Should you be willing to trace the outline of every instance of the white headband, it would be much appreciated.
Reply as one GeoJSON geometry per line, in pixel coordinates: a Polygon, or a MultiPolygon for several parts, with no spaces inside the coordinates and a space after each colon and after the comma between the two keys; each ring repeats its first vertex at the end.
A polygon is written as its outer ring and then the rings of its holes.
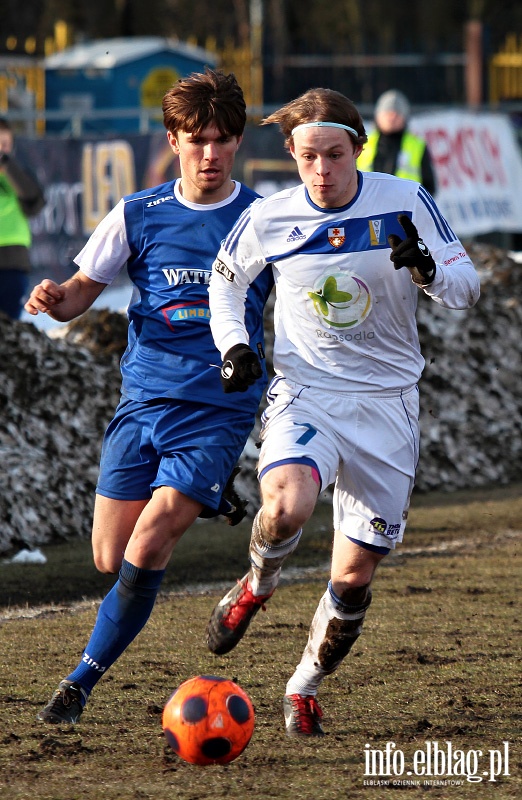
{"type": "Polygon", "coordinates": [[[291,132],[292,137],[298,129],[299,130],[312,127],[330,127],[343,129],[347,131],[357,137],[359,136],[358,132],[353,128],[349,126],[340,123],[323,121],[312,121],[314,122],[303,123],[296,126],[291,132]]]}

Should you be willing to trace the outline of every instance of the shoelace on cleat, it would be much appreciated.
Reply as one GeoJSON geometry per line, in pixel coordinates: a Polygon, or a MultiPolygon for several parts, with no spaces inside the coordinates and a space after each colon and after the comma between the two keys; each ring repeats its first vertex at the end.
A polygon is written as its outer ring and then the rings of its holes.
{"type": "Polygon", "coordinates": [[[52,705],[50,710],[56,711],[58,709],[62,706],[68,709],[75,701],[83,708],[81,700],[81,691],[74,687],[70,686],[65,686],[67,687],[57,689],[52,699],[52,705]]]}
{"type": "Polygon", "coordinates": [[[81,702],[67,689],[62,690],[57,690],[52,698],[47,711],[51,713],[54,713],[60,716],[63,709],[64,708],[68,709],[74,701],[81,702]]]}
{"type": "Polygon", "coordinates": [[[240,580],[236,581],[242,586],[242,590],[227,613],[222,619],[222,623],[228,627],[234,628],[242,621],[253,606],[260,606],[263,611],[266,611],[265,601],[271,596],[254,596],[248,584],[243,585],[240,580]]]}
{"type": "Polygon", "coordinates": [[[311,696],[291,695],[292,708],[296,716],[296,726],[299,731],[306,734],[313,733],[315,720],[322,718],[323,713],[315,698],[311,696]]]}

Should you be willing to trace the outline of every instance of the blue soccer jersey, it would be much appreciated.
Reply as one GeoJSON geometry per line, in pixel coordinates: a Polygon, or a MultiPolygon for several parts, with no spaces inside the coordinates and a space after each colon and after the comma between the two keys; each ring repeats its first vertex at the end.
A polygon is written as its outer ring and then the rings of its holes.
{"type": "MultiPolygon", "coordinates": [[[[266,373],[245,393],[224,394],[220,380],[220,355],[211,338],[208,290],[213,262],[222,242],[242,212],[258,196],[238,182],[230,197],[219,203],[203,205],[188,202],[180,195],[179,180],[133,194],[122,199],[99,225],[75,260],[81,271],[94,280],[110,284],[125,265],[134,287],[128,310],[129,324],[128,346],[121,362],[123,396],[135,400],[144,401],[156,398],[184,399],[256,412],[266,382],[266,373]]],[[[268,269],[250,286],[246,304],[245,321],[251,347],[261,356],[264,352],[262,311],[274,282],[268,269]]]]}

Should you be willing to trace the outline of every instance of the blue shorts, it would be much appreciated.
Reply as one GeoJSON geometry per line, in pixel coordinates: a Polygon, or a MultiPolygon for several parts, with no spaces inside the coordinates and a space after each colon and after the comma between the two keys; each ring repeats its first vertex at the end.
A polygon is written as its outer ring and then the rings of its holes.
{"type": "Polygon", "coordinates": [[[150,498],[155,487],[168,486],[213,509],[218,509],[223,489],[242,452],[255,421],[255,415],[204,404],[190,404],[185,400],[162,399],[145,402],[122,399],[105,434],[102,447],[100,470],[96,492],[106,497],[121,500],[145,500],[150,498]]]}

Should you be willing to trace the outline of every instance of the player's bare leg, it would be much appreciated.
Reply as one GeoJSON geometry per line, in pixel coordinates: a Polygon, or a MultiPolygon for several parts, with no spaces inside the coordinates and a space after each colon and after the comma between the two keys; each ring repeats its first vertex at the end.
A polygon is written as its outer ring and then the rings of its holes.
{"type": "MultiPolygon", "coordinates": [[[[119,657],[142,629],[151,614],[163,577],[166,565],[177,541],[197,517],[202,508],[201,504],[169,487],[160,487],[154,493],[152,498],[143,508],[126,547],[117,581],[100,605],[95,625],[80,662],[70,675],[62,681],[49,702],[36,716],[39,721],[54,724],[73,724],[78,721],[92,689],[107,670],[119,657]]],[[[100,505],[116,508],[109,503],[100,505]]],[[[123,537],[119,541],[120,546],[125,542],[123,537]]]]}
{"type": "Polygon", "coordinates": [[[94,563],[99,571],[105,573],[117,573],[121,567],[124,553],[137,522],[142,512],[149,500],[119,500],[96,494],[92,531],[92,544],[94,563]]]}

